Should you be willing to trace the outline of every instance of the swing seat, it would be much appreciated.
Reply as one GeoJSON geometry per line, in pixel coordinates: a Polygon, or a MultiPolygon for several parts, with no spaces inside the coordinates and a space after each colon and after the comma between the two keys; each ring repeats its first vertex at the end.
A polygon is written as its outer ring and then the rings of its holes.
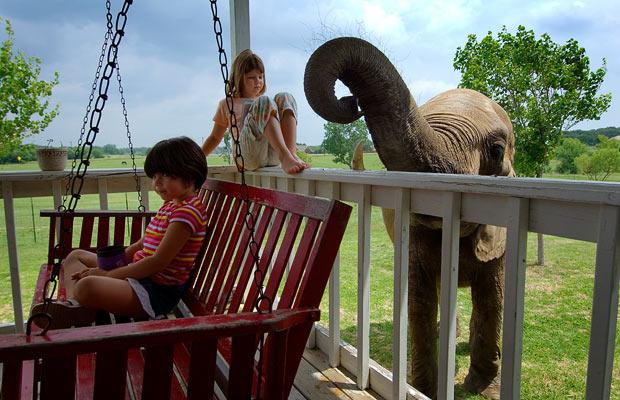
{"type": "MultiPolygon", "coordinates": [[[[248,202],[242,201],[240,184],[208,179],[199,193],[207,208],[207,236],[195,263],[188,290],[169,320],[136,322],[50,331],[45,336],[5,335],[0,346],[0,360],[3,364],[2,399],[31,398],[40,394],[41,398],[145,398],[186,398],[287,399],[313,324],[319,318],[319,306],[352,209],[341,202],[247,186],[248,202]],[[264,295],[273,301],[273,312],[256,312],[253,307],[260,292],[253,281],[263,275],[264,295]],[[260,250],[259,276],[255,274],[250,246],[260,250]],[[263,352],[257,352],[259,335],[266,333],[263,352]],[[249,207],[255,222],[252,235],[246,213],[249,207]]],[[[92,231],[97,219],[106,218],[106,212],[98,212],[93,224],[82,222],[81,227],[92,231]]],[[[141,232],[141,224],[132,216],[131,231],[141,232]]],[[[91,242],[87,234],[78,247],[87,249],[91,242]]],[[[266,311],[268,306],[264,300],[260,307],[266,311]]],[[[74,223],[78,216],[76,212],[70,219],[74,223]]]]}

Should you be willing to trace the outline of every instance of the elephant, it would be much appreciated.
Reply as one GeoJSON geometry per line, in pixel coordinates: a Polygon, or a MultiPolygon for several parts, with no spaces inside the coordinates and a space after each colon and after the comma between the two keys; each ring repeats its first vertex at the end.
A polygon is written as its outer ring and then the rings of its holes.
{"type": "MultiPolygon", "coordinates": [[[[328,41],[315,50],[307,62],[304,79],[304,91],[309,104],[317,114],[328,121],[345,124],[364,116],[377,152],[387,170],[474,175],[515,176],[513,167],[515,139],[510,118],[498,104],[477,91],[457,88],[439,94],[419,107],[396,69],[384,54],[371,44],[359,38],[343,37],[328,41]],[[337,99],[333,88],[337,79],[349,88],[351,95],[337,99]]],[[[506,229],[502,227],[464,222],[460,226],[459,259],[459,287],[470,286],[473,306],[469,342],[471,361],[464,385],[467,390],[491,398],[499,398],[500,380],[500,338],[503,298],[506,229]]],[[[411,384],[429,397],[437,397],[437,339],[438,299],[441,263],[441,218],[426,215],[410,214],[408,297],[408,317],[412,358],[409,376],[411,384]]]]}

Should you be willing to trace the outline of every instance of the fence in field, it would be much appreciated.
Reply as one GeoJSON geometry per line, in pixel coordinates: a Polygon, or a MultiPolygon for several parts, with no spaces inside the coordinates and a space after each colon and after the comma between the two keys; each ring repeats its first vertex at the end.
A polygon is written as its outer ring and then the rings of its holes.
{"type": "MultiPolygon", "coordinates": [[[[525,281],[525,259],[528,231],[597,243],[590,337],[589,353],[585,396],[589,399],[608,399],[610,393],[618,304],[618,286],[620,262],[620,184],[606,183],[446,175],[376,171],[350,171],[327,169],[311,169],[297,176],[284,175],[277,167],[248,174],[247,183],[287,191],[338,199],[357,204],[358,236],[357,349],[341,343],[339,323],[340,295],[339,286],[339,265],[335,266],[329,286],[329,311],[329,328],[316,327],[310,341],[327,354],[331,365],[347,369],[355,375],[360,388],[371,388],[385,398],[404,398],[419,395],[406,382],[408,242],[408,213],[414,212],[443,218],[442,281],[440,320],[448,321],[440,331],[439,354],[439,398],[453,398],[454,374],[456,293],[459,229],[460,221],[506,226],[507,233],[502,352],[502,398],[519,398],[525,281]],[[369,359],[370,305],[370,218],[372,205],[395,209],[394,281],[393,306],[393,360],[391,373],[369,359]]],[[[0,258],[9,262],[15,324],[3,328],[4,332],[23,329],[23,321],[19,272],[18,252],[27,250],[17,247],[13,199],[26,197],[51,196],[50,209],[60,203],[65,189],[64,173],[46,172],[0,173],[9,254],[0,258]]],[[[82,192],[98,194],[101,209],[108,209],[108,193],[135,191],[135,180],[129,170],[99,170],[89,173],[82,192]]],[[[220,179],[239,180],[238,172],[233,167],[211,167],[209,175],[220,179]]],[[[148,201],[149,180],[140,172],[143,196],[148,201]]]]}

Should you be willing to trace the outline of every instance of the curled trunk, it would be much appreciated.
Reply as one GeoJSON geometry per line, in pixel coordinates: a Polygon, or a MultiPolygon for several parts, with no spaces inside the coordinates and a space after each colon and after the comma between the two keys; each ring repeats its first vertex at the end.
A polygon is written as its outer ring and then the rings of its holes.
{"type": "Polygon", "coordinates": [[[410,171],[429,171],[429,159],[440,152],[433,148],[435,134],[420,112],[406,85],[395,68],[383,53],[369,43],[357,38],[345,37],[331,40],[319,47],[312,55],[307,63],[304,80],[305,93],[309,103],[317,114],[329,121],[339,123],[349,123],[364,115],[376,149],[382,161],[388,170],[410,171]],[[336,80],[342,81],[349,89],[352,95],[337,100],[334,89],[336,80]]]}

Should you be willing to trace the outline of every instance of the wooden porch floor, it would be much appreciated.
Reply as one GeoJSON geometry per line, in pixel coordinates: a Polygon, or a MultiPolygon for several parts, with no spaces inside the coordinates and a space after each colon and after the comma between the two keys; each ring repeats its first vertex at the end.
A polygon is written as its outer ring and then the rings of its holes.
{"type": "Polygon", "coordinates": [[[299,400],[308,399],[331,399],[380,400],[383,398],[371,391],[358,390],[355,380],[347,373],[338,369],[330,367],[326,355],[318,349],[306,349],[299,367],[289,399],[299,400]]]}

